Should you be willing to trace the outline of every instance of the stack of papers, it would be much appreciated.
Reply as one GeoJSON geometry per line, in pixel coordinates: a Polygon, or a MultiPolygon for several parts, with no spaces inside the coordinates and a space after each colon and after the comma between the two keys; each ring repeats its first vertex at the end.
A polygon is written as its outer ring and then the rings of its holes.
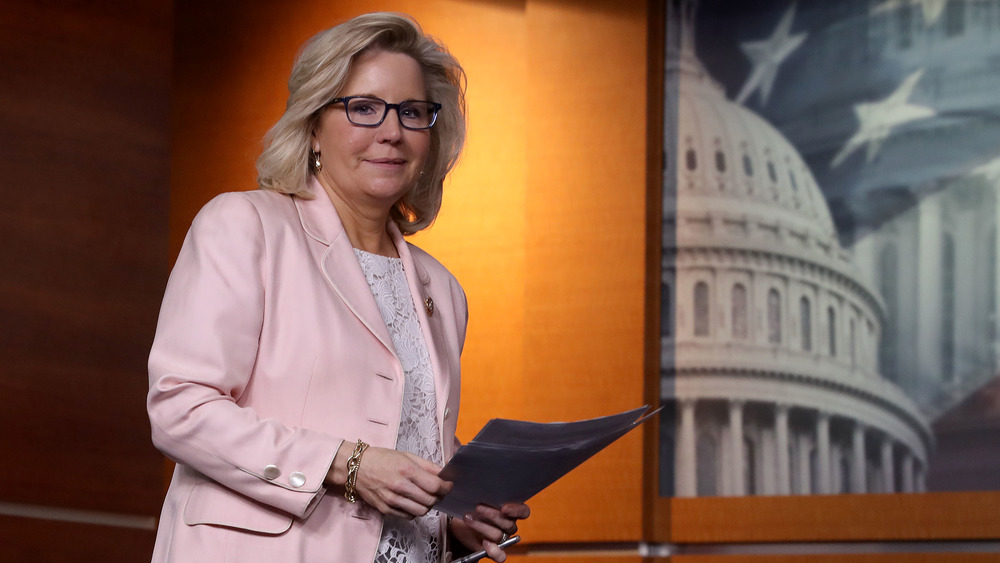
{"type": "Polygon", "coordinates": [[[497,507],[509,502],[524,502],[560,478],[574,468],[658,412],[646,406],[614,415],[570,423],[538,423],[501,419],[494,419],[488,422],[471,442],[460,447],[438,476],[455,484],[452,491],[433,508],[458,518],[472,512],[479,503],[497,507]]]}

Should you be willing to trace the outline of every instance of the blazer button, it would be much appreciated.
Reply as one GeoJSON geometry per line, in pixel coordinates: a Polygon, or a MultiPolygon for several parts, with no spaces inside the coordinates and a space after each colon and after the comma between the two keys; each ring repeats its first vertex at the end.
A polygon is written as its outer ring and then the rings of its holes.
{"type": "Polygon", "coordinates": [[[303,486],[306,482],[306,478],[304,474],[300,472],[294,472],[289,475],[288,483],[293,487],[298,488],[303,486]]]}
{"type": "Polygon", "coordinates": [[[446,420],[450,415],[450,408],[448,407],[447,406],[444,410],[443,416],[446,420]]]}
{"type": "Polygon", "coordinates": [[[264,469],[263,475],[265,479],[269,480],[273,480],[280,476],[281,473],[279,468],[274,465],[267,465],[264,469]]]}

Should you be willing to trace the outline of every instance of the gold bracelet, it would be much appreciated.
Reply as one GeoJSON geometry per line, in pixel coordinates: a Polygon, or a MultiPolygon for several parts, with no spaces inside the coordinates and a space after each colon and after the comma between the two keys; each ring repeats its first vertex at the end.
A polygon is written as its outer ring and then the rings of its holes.
{"type": "Polygon", "coordinates": [[[356,490],[358,472],[364,452],[370,446],[359,439],[355,448],[347,463],[348,473],[345,485],[345,497],[348,502],[355,503],[357,498],[357,488],[356,490]]]}

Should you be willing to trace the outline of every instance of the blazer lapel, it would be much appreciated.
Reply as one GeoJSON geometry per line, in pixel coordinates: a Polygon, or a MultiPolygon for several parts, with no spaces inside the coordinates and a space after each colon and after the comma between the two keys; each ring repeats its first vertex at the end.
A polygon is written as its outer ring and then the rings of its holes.
{"type": "MultiPolygon", "coordinates": [[[[430,276],[422,264],[413,259],[406,242],[395,223],[389,220],[388,231],[394,242],[398,253],[401,258],[416,312],[427,346],[436,385],[437,411],[439,423],[443,418],[443,414],[450,392],[451,380],[447,362],[439,353],[439,344],[444,342],[440,324],[441,316],[428,315],[427,300],[433,298],[430,276]]],[[[446,295],[441,294],[440,298],[445,299],[446,295]]]]}
{"type": "Polygon", "coordinates": [[[334,205],[316,180],[311,178],[309,185],[314,195],[313,199],[294,198],[303,229],[312,238],[326,246],[319,258],[319,266],[328,283],[353,313],[388,350],[395,355],[394,346],[376,302],[334,205]]]}

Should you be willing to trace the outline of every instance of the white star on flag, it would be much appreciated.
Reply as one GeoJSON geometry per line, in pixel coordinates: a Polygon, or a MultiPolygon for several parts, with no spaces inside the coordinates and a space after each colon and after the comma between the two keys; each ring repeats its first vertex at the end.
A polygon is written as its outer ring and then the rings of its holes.
{"type": "Polygon", "coordinates": [[[935,112],[932,108],[908,103],[908,99],[924,71],[921,69],[909,75],[893,93],[882,101],[856,104],[854,110],[860,124],[859,130],[851,137],[831,162],[831,168],[838,166],[850,154],[863,145],[867,144],[866,162],[872,161],[891,132],[893,128],[909,122],[933,116],[935,112]]]}
{"type": "Polygon", "coordinates": [[[771,37],[765,40],[741,43],[740,47],[751,61],[753,66],[749,77],[745,83],[736,99],[736,104],[741,104],[759,87],[759,98],[762,104],[766,104],[779,66],[794,50],[798,48],[807,37],[807,33],[801,33],[791,36],[789,34],[795,11],[794,2],[782,17],[771,37]]]}
{"type": "Polygon", "coordinates": [[[871,13],[873,14],[881,12],[894,10],[906,5],[912,5],[919,4],[922,9],[925,26],[930,26],[939,19],[948,0],[887,0],[887,1],[875,7],[871,13]]]}
{"type": "Polygon", "coordinates": [[[969,174],[971,176],[983,176],[987,181],[994,182],[1000,180],[1000,156],[972,170],[969,174]]]}

